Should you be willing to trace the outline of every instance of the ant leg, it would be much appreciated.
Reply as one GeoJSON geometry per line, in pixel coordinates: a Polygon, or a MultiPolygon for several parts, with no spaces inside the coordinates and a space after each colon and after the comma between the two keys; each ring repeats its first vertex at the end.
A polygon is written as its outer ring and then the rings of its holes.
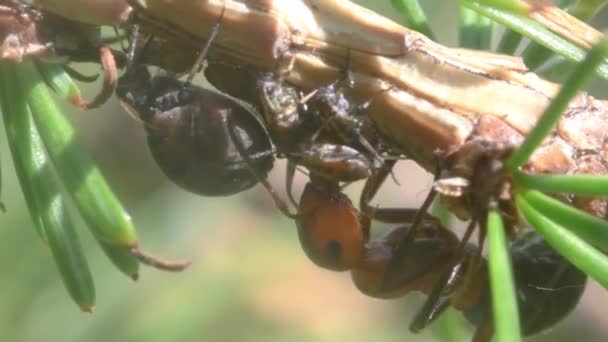
{"type": "MultiPolygon", "coordinates": [[[[384,159],[369,142],[360,132],[361,129],[360,126],[354,128],[353,135],[357,137],[358,143],[373,156],[375,165],[381,165],[384,163],[384,159]]],[[[358,117],[362,116],[362,113],[365,113],[378,96],[392,89],[392,87],[388,87],[390,88],[380,90],[373,94],[371,98],[364,102],[359,104],[350,110],[348,113],[349,116],[358,117]]]]}
{"type": "MultiPolygon", "coordinates": [[[[300,102],[304,104],[312,99],[319,94],[327,91],[331,91],[337,85],[342,82],[347,81],[347,86],[352,88],[352,79],[351,56],[351,50],[349,47],[347,50],[347,66],[345,70],[343,70],[343,75],[335,80],[326,85],[311,91],[307,94],[301,97],[300,102]]],[[[295,56],[291,59],[288,72],[293,69],[293,65],[295,61],[295,56]]]]}
{"type": "MultiPolygon", "coordinates": [[[[389,160],[384,162],[383,167],[378,170],[376,174],[369,178],[364,187],[361,198],[360,207],[363,212],[372,219],[387,223],[394,223],[401,224],[410,222],[415,223],[417,220],[417,215],[422,215],[421,222],[429,222],[438,223],[437,218],[418,208],[393,208],[381,207],[379,208],[370,206],[369,203],[376,194],[380,187],[389,175],[392,175],[393,168],[397,161],[395,160],[389,160]]],[[[427,205],[423,204],[423,208],[427,205]]]]}
{"type": "Polygon", "coordinates": [[[487,307],[485,312],[480,323],[475,331],[471,341],[474,342],[490,342],[494,332],[493,329],[493,321],[492,314],[488,311],[492,308],[487,307]]]}
{"type": "MultiPolygon", "coordinates": [[[[117,37],[122,37],[123,39],[121,39],[119,40],[120,46],[123,52],[127,49],[127,46],[125,46],[124,42],[124,36],[121,35],[118,29],[118,26],[114,25],[112,26],[114,33],[114,35],[117,37]]],[[[107,41],[106,43],[108,43],[107,41]]]]}
{"type": "Polygon", "coordinates": [[[113,94],[117,84],[118,75],[116,64],[113,53],[108,46],[101,46],[99,49],[100,59],[104,76],[103,79],[103,84],[99,93],[89,102],[83,100],[79,98],[77,101],[76,106],[86,110],[96,108],[106,103],[113,94]]]}
{"type": "Polygon", "coordinates": [[[436,319],[449,307],[451,303],[448,299],[439,299],[431,309],[427,311],[420,310],[416,315],[414,319],[410,324],[409,329],[412,333],[417,333],[421,331],[425,327],[436,319]],[[423,320],[422,324],[418,323],[423,320]]]}
{"type": "Polygon", "coordinates": [[[63,65],[62,67],[65,71],[71,78],[80,82],[89,83],[95,82],[99,77],[99,74],[87,75],[76,70],[68,65],[63,65]]]}
{"type": "Polygon", "coordinates": [[[296,164],[294,164],[291,160],[287,160],[286,177],[286,190],[288,197],[290,201],[294,207],[298,208],[299,206],[298,202],[294,198],[292,189],[293,183],[294,178],[296,170],[296,164]]]}
{"type": "Polygon", "coordinates": [[[184,88],[188,87],[191,83],[195,75],[199,70],[203,63],[207,55],[212,43],[216,38],[219,33],[220,28],[225,12],[226,8],[224,2],[224,5],[216,23],[212,27],[209,37],[206,42],[199,54],[184,84],[184,88]]]}
{"type": "Polygon", "coordinates": [[[281,199],[267,179],[259,175],[259,173],[255,170],[253,166],[253,162],[249,156],[240,138],[237,136],[234,124],[230,119],[224,118],[227,122],[228,130],[231,139],[234,144],[240,155],[244,160],[249,170],[264,187],[271,197],[276,206],[283,214],[289,218],[294,219],[299,218],[299,214],[292,214],[289,209],[286,203],[281,199]]]}
{"type": "Polygon", "coordinates": [[[392,160],[384,163],[382,167],[376,171],[373,175],[366,180],[365,184],[360,196],[359,207],[361,211],[361,216],[360,220],[365,240],[367,241],[370,237],[371,221],[375,215],[376,208],[370,206],[370,202],[375,196],[391,171],[396,162],[397,161],[392,160]]]}
{"type": "Polygon", "coordinates": [[[150,35],[146,40],[138,55],[136,52],[137,46],[139,45],[140,33],[140,26],[138,20],[136,16],[131,19],[133,22],[131,28],[131,33],[129,36],[129,44],[128,49],[126,55],[126,71],[128,72],[135,69],[133,67],[140,56],[148,49],[152,42],[154,36],[150,35]]]}
{"type": "Polygon", "coordinates": [[[477,224],[477,220],[473,219],[469,224],[465,233],[454,253],[456,259],[441,276],[434,286],[425,302],[410,325],[411,332],[417,332],[433,321],[445,308],[451,300],[442,298],[442,294],[455,287],[456,283],[462,279],[463,275],[466,279],[468,272],[474,271],[470,266],[471,259],[466,257],[464,253],[464,248],[468,242],[477,224]]]}
{"type": "Polygon", "coordinates": [[[429,324],[433,322],[451,303],[450,298],[446,298],[442,296],[446,290],[452,288],[457,281],[462,277],[462,272],[467,272],[464,270],[467,260],[463,258],[456,265],[451,265],[447,272],[443,273],[432,289],[423,305],[418,311],[409,326],[409,330],[413,333],[417,333],[423,329],[429,324]]]}
{"type": "Polygon", "coordinates": [[[129,45],[127,53],[127,63],[126,70],[133,70],[133,65],[135,61],[135,52],[138,42],[140,35],[140,26],[138,22],[136,16],[133,19],[134,22],[131,27],[131,33],[129,41],[129,45]]]}
{"type": "MultiPolygon", "coordinates": [[[[399,271],[399,264],[394,260],[398,260],[408,255],[409,251],[409,247],[414,237],[414,232],[418,230],[421,224],[424,222],[425,218],[428,219],[437,220],[429,215],[428,211],[434,200],[437,194],[437,190],[433,187],[429,192],[423,203],[414,215],[414,216],[410,222],[411,226],[402,239],[394,249],[394,254],[395,256],[387,265],[385,274],[390,274],[399,271]]],[[[442,169],[438,168],[435,172],[434,179],[437,180],[442,169]]],[[[387,277],[385,277],[382,282],[383,284],[380,288],[384,288],[387,277]]],[[[407,213],[407,209],[403,209],[403,213],[407,213]]]]}
{"type": "MultiPolygon", "coordinates": [[[[398,269],[399,265],[394,261],[406,257],[409,253],[409,247],[414,237],[414,233],[426,219],[433,218],[427,213],[437,193],[433,188],[427,196],[420,208],[416,209],[411,220],[411,226],[403,238],[394,249],[394,258],[387,264],[386,273],[387,274],[400,271],[398,269]]],[[[401,209],[401,215],[408,216],[413,212],[413,210],[408,212],[408,209],[401,209]]],[[[387,218],[390,209],[386,209],[384,214],[387,218]]],[[[386,276],[383,280],[382,288],[387,279],[386,276]]]]}

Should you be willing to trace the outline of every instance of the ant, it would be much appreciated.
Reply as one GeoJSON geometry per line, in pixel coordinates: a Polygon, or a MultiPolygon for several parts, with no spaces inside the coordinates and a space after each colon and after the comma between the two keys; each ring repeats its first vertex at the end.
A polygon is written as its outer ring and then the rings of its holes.
{"type": "MultiPolygon", "coordinates": [[[[365,244],[363,261],[351,273],[355,284],[363,293],[376,298],[394,298],[403,296],[413,291],[421,291],[429,296],[410,325],[410,331],[417,332],[433,321],[450,305],[464,313],[466,318],[478,326],[473,341],[489,341],[492,334],[489,286],[487,276],[487,262],[477,262],[478,247],[468,243],[464,253],[458,252],[459,240],[454,233],[441,226],[426,223],[417,228],[409,245],[411,252],[404,258],[395,261],[395,247],[408,232],[411,226],[400,226],[388,232],[385,236],[365,244]],[[400,265],[400,272],[392,273],[393,285],[390,289],[383,286],[388,264],[396,262],[400,265]],[[437,284],[444,283],[441,292],[436,292],[437,284]],[[447,281],[441,279],[447,271],[450,275],[447,281]],[[453,268],[454,258],[458,258],[458,267],[453,268]],[[434,310],[427,310],[429,306],[434,310]]],[[[586,275],[568,262],[550,247],[537,235],[529,231],[518,236],[510,247],[515,275],[522,331],[525,336],[533,335],[559,322],[576,306],[585,288],[586,275]]]]}
{"type": "Polygon", "coordinates": [[[338,85],[349,78],[350,73],[328,85],[315,90],[304,96],[301,90],[285,81],[283,77],[288,71],[279,71],[265,72],[250,66],[235,66],[220,62],[214,62],[204,70],[207,79],[219,89],[250,104],[261,114],[271,139],[277,148],[277,154],[287,159],[292,168],[294,163],[329,177],[346,183],[366,178],[382,161],[378,151],[384,148],[380,137],[372,122],[365,115],[358,115],[368,108],[371,100],[359,105],[353,105],[351,98],[347,97],[343,87],[338,85]],[[365,171],[357,175],[356,170],[365,171]],[[226,73],[235,77],[225,77],[226,73]]]}
{"type": "Polygon", "coordinates": [[[250,111],[231,98],[211,90],[196,86],[191,83],[195,74],[204,60],[212,42],[219,33],[220,24],[223,16],[222,12],[207,41],[204,45],[186,81],[180,81],[170,75],[162,74],[152,77],[144,65],[134,65],[135,53],[139,32],[138,25],[133,27],[127,72],[118,80],[117,96],[144,121],[148,137],[148,145],[155,160],[167,177],[175,183],[188,191],[205,196],[222,196],[235,194],[254,186],[258,181],[257,177],[265,178],[274,163],[274,151],[265,129],[250,111]],[[243,154],[247,154],[247,159],[243,159],[243,154]],[[255,176],[249,169],[254,169],[255,176]]]}
{"type": "MultiPolygon", "coordinates": [[[[478,326],[474,341],[489,341],[492,335],[492,316],[490,308],[486,260],[479,259],[480,247],[470,244],[463,244],[456,234],[445,228],[432,216],[425,214],[419,225],[400,225],[378,238],[372,240],[369,235],[369,227],[335,182],[314,176],[307,185],[300,199],[299,215],[296,219],[300,241],[307,256],[320,267],[338,271],[350,270],[353,282],[360,291],[369,296],[386,299],[402,297],[415,290],[429,295],[427,300],[410,325],[411,332],[417,332],[433,321],[450,305],[463,312],[470,321],[478,326]],[[409,254],[397,255],[397,248],[406,236],[411,236],[407,246],[409,254]],[[390,270],[388,265],[399,265],[390,270]]],[[[568,262],[550,247],[535,233],[529,231],[519,234],[510,247],[514,267],[524,335],[531,335],[557,323],[573,309],[581,297],[586,280],[586,275],[568,262]]],[[[373,208],[361,208],[378,221],[394,222],[409,222],[413,213],[410,209],[373,208]]],[[[377,189],[384,172],[369,178],[362,193],[361,202],[367,204],[377,189]]]]}
{"type": "MultiPolygon", "coordinates": [[[[206,196],[228,195],[240,192],[260,182],[274,195],[272,188],[265,179],[273,164],[275,151],[264,128],[249,110],[227,96],[190,84],[205,58],[212,42],[218,34],[223,15],[223,11],[189,74],[187,81],[182,82],[169,75],[159,75],[152,77],[146,67],[134,64],[139,28],[134,24],[129,53],[127,71],[118,81],[117,96],[146,123],[149,147],[158,165],[172,181],[189,191],[206,196]]],[[[278,153],[285,153],[289,158],[316,171],[322,171],[343,181],[350,181],[364,178],[370,175],[369,162],[365,156],[349,146],[333,144],[300,144],[297,149],[282,141],[278,153]]],[[[289,127],[289,132],[300,141],[306,140],[315,132],[314,123],[297,121],[289,127]]],[[[273,198],[286,214],[286,206],[281,206],[276,194],[273,198]]],[[[268,125],[271,132],[280,125],[268,125]]]]}
{"type": "MultiPolygon", "coordinates": [[[[419,330],[434,319],[449,305],[453,305],[480,323],[479,340],[489,339],[491,335],[491,317],[488,306],[488,289],[485,262],[479,259],[479,249],[462,243],[456,236],[427,215],[405,210],[370,208],[367,203],[382,182],[378,180],[386,175],[371,175],[369,161],[350,167],[346,163],[362,153],[350,145],[352,141],[345,141],[323,143],[329,153],[321,153],[325,149],[302,145],[302,138],[315,137],[322,123],[306,116],[309,112],[298,108],[302,103],[297,92],[280,83],[277,89],[287,94],[268,98],[282,99],[277,108],[264,111],[271,136],[280,147],[278,152],[299,164],[312,165],[310,179],[301,197],[297,214],[287,214],[295,219],[303,249],[312,261],[322,267],[334,270],[351,270],[355,285],[366,294],[383,298],[394,298],[416,290],[429,294],[428,309],[422,310],[412,326],[412,330],[419,330]],[[360,177],[352,170],[361,171],[368,179],[360,201],[365,204],[360,214],[354,209],[351,202],[341,191],[339,180],[360,177]],[[392,222],[414,222],[408,227],[402,226],[390,231],[383,239],[369,240],[369,222],[370,218],[392,222]],[[410,253],[398,254],[396,248],[406,246],[410,253]],[[295,104],[295,111],[285,111],[286,103],[295,104]],[[342,159],[344,151],[355,151],[342,159]],[[407,244],[403,244],[406,236],[411,236],[407,244]],[[388,269],[391,264],[400,267],[388,269]]],[[[179,139],[174,152],[189,154],[195,144],[191,139],[203,133],[197,125],[209,120],[193,119],[194,115],[205,117],[217,109],[193,98],[220,97],[224,96],[190,84],[191,75],[188,82],[181,82],[167,76],[150,77],[146,68],[137,67],[135,71],[131,68],[119,82],[119,96],[137,110],[151,136],[158,138],[158,125],[163,124],[186,136],[186,143],[179,139]],[[177,124],[170,122],[176,117],[181,117],[177,124]]],[[[250,169],[250,184],[260,181],[273,194],[272,189],[265,179],[267,169],[256,169],[256,162],[268,161],[271,167],[273,151],[269,143],[258,152],[247,149],[247,135],[256,130],[247,126],[239,127],[242,116],[229,114],[222,119],[221,147],[230,143],[237,151],[228,153],[233,157],[239,157],[238,170],[250,169]]],[[[557,300],[551,291],[544,305],[534,305],[544,317],[546,312],[557,318],[538,323],[525,331],[530,333],[552,324],[568,312],[577,301],[585,278],[571,283],[561,276],[554,279],[554,285],[575,289],[580,292],[567,295],[571,304],[556,308],[544,306],[557,300]]],[[[525,293],[535,272],[523,273],[541,263],[542,259],[528,253],[534,249],[530,246],[522,248],[521,264],[516,257],[517,251],[513,251],[518,281],[518,287],[525,293]]],[[[170,172],[164,171],[176,182],[189,186],[212,181],[227,189],[222,178],[210,177],[206,180],[190,179],[191,184],[183,183],[183,179],[170,172]]],[[[175,164],[171,156],[158,155],[157,160],[162,168],[165,163],[175,164]]],[[[234,113],[236,106],[228,100],[226,113],[234,113]]],[[[208,176],[206,161],[198,174],[208,176]]],[[[224,158],[219,158],[221,169],[230,166],[224,158]]],[[[539,294],[531,294],[521,300],[532,299],[539,298],[539,294]]],[[[256,136],[267,142],[268,136],[261,133],[256,136]]],[[[210,45],[211,37],[203,50],[202,57],[210,45]]],[[[165,138],[159,142],[167,145],[171,139],[165,138]]],[[[393,161],[386,161],[388,170],[393,161]]],[[[218,148],[222,153],[227,154],[226,149],[218,148]]],[[[546,245],[541,251],[551,251],[546,245]]],[[[198,159],[201,154],[190,154],[198,159]]]]}

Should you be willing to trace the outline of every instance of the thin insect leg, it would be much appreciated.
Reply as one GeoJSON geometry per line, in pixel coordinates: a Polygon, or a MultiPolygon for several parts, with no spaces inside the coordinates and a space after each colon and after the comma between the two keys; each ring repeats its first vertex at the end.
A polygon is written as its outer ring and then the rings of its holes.
{"type": "Polygon", "coordinates": [[[380,288],[384,290],[388,285],[388,274],[398,271],[399,265],[399,261],[406,257],[408,255],[410,248],[409,248],[415,236],[414,232],[416,232],[424,220],[424,219],[429,217],[427,213],[433,201],[437,194],[436,190],[431,189],[424,202],[414,215],[411,221],[411,226],[402,239],[394,249],[393,256],[387,265],[385,275],[382,280],[380,288]]]}
{"type": "Polygon", "coordinates": [[[83,109],[91,109],[96,108],[106,103],[113,94],[117,83],[118,77],[116,64],[113,53],[108,46],[100,46],[99,51],[100,59],[104,75],[103,80],[103,85],[100,92],[89,102],[84,101],[76,105],[83,109]]]}
{"type": "MultiPolygon", "coordinates": [[[[393,88],[389,86],[389,88],[378,91],[374,94],[373,94],[371,98],[364,102],[356,106],[350,110],[348,114],[356,117],[368,110],[371,105],[379,95],[388,91],[393,88]]],[[[371,145],[362,135],[358,134],[358,141],[367,151],[373,155],[375,161],[380,164],[384,162],[384,159],[371,145]]]]}
{"type": "Polygon", "coordinates": [[[487,233],[487,222],[486,217],[488,216],[482,214],[480,219],[478,223],[480,227],[478,231],[477,246],[478,246],[472,258],[470,267],[470,271],[466,273],[463,282],[463,288],[466,289],[473,280],[478,271],[483,267],[483,259],[482,254],[485,244],[485,240],[487,233]]]}
{"type": "MultiPolygon", "coordinates": [[[[374,167],[377,168],[382,167],[384,160],[383,158],[369,142],[367,139],[357,132],[356,132],[358,142],[365,150],[373,156],[374,162],[374,167]]],[[[322,126],[319,130],[320,131],[328,125],[332,127],[333,131],[337,133],[344,142],[348,142],[348,138],[336,121],[335,116],[329,118],[322,126]]]]}
{"type": "Polygon", "coordinates": [[[417,333],[421,331],[425,327],[436,319],[449,307],[451,303],[449,299],[439,298],[434,303],[431,309],[427,311],[419,310],[416,314],[414,320],[410,323],[409,330],[413,333],[417,333]],[[422,321],[425,322],[421,325],[418,321],[422,321]]]}
{"type": "Polygon", "coordinates": [[[369,204],[376,194],[397,161],[388,161],[379,170],[366,180],[363,190],[361,191],[359,207],[361,211],[360,219],[361,227],[365,241],[369,240],[372,219],[375,214],[375,208],[369,204]]]}
{"type": "Polygon", "coordinates": [[[470,260],[466,258],[463,252],[466,245],[471,237],[474,230],[477,224],[477,220],[473,219],[469,224],[464,235],[455,251],[454,256],[456,261],[451,264],[446,272],[444,272],[434,286],[427,299],[410,325],[410,329],[413,333],[422,329],[436,318],[438,309],[444,305],[442,295],[448,289],[453,287],[455,283],[462,277],[462,272],[467,272],[465,266],[470,260]]]}
{"type": "Polygon", "coordinates": [[[389,88],[379,90],[372,95],[369,99],[353,108],[350,113],[355,113],[355,115],[359,113],[362,113],[368,110],[371,105],[376,99],[377,97],[386,92],[390,91],[394,89],[394,86],[387,87],[389,88]]]}
{"type": "Polygon", "coordinates": [[[393,181],[397,186],[401,186],[401,184],[397,178],[394,172],[394,170],[391,170],[390,174],[391,178],[393,181]]]}
{"type": "Polygon", "coordinates": [[[481,321],[476,330],[472,338],[471,342],[490,342],[493,335],[493,315],[489,312],[491,309],[489,306],[485,309],[488,311],[484,313],[481,321]]]}
{"type": "Polygon", "coordinates": [[[215,39],[219,33],[221,24],[223,19],[226,8],[225,3],[220,14],[210,33],[209,37],[206,42],[198,56],[188,76],[184,85],[184,89],[185,88],[190,85],[195,75],[198,71],[200,67],[203,63],[207,55],[212,43],[215,39]]]}
{"type": "Polygon", "coordinates": [[[69,76],[74,79],[80,82],[89,83],[95,82],[99,77],[99,74],[87,75],[76,70],[68,65],[63,65],[62,67],[69,76]]]}
{"type": "MultiPolygon", "coordinates": [[[[124,43],[124,37],[126,36],[122,36],[123,39],[121,39],[119,40],[122,51],[124,51],[128,49],[128,48],[124,43]]],[[[120,33],[117,26],[115,25],[112,26],[114,33],[114,35],[117,37],[121,37],[121,34],[120,33]]]]}
{"type": "Polygon", "coordinates": [[[372,217],[375,208],[369,205],[377,193],[387,177],[392,171],[393,168],[396,163],[396,160],[389,160],[384,163],[372,176],[368,178],[361,193],[359,206],[361,211],[367,216],[372,217]]]}
{"type": "MultiPolygon", "coordinates": [[[[326,85],[311,91],[307,94],[301,97],[300,102],[304,104],[316,96],[320,91],[329,89],[334,87],[345,80],[349,80],[348,84],[350,84],[352,78],[351,61],[351,52],[350,47],[347,51],[347,68],[342,72],[344,73],[342,77],[340,77],[326,85]]],[[[290,60],[291,64],[289,66],[291,70],[295,61],[295,57],[290,60]]]]}
{"type": "Polygon", "coordinates": [[[256,171],[253,166],[253,162],[249,156],[242,143],[241,139],[237,136],[235,127],[233,122],[229,119],[225,118],[228,122],[227,121],[228,130],[231,139],[234,144],[240,155],[244,160],[249,170],[264,187],[271,197],[275,204],[278,209],[286,216],[290,218],[295,219],[300,217],[300,215],[291,213],[286,203],[282,200],[268,181],[267,179],[259,175],[256,171]]]}
{"type": "Polygon", "coordinates": [[[150,46],[154,36],[150,35],[146,40],[138,55],[136,52],[136,49],[139,44],[140,34],[140,25],[138,22],[137,17],[133,17],[133,23],[131,26],[131,33],[129,39],[129,45],[126,57],[126,68],[127,72],[130,71],[135,70],[134,65],[139,58],[150,46]]]}
{"type": "Polygon", "coordinates": [[[288,197],[290,201],[294,207],[298,208],[299,206],[298,202],[295,199],[293,195],[293,181],[295,176],[296,168],[296,164],[291,161],[292,160],[287,160],[286,173],[286,190],[288,197]]]}
{"type": "Polygon", "coordinates": [[[134,22],[132,26],[131,27],[132,29],[130,38],[130,42],[127,55],[127,65],[126,69],[129,70],[133,70],[133,65],[135,58],[135,54],[137,43],[139,39],[140,33],[140,26],[136,18],[133,18],[134,22]]]}

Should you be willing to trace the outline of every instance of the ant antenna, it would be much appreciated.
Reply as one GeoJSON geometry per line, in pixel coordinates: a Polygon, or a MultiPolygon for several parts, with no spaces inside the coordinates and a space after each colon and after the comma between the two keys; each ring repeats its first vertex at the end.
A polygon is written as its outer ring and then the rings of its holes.
{"type": "Polygon", "coordinates": [[[220,28],[226,9],[225,1],[221,12],[216,22],[213,26],[211,31],[209,37],[206,42],[198,56],[194,64],[182,89],[186,88],[191,84],[193,79],[195,75],[199,70],[205,59],[209,49],[212,43],[216,38],[219,33],[220,28]]]}

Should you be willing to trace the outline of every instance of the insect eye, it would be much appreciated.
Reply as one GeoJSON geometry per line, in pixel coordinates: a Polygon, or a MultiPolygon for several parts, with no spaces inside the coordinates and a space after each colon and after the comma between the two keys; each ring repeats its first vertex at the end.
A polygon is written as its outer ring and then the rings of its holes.
{"type": "Polygon", "coordinates": [[[340,259],[342,255],[342,247],[340,242],[336,240],[329,240],[327,244],[326,249],[328,258],[335,264],[339,263],[340,259]]]}

